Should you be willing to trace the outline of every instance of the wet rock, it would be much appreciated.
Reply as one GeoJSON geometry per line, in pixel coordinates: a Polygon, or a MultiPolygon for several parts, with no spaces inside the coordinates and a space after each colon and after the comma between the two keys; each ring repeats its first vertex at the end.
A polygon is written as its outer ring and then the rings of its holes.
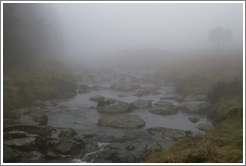
{"type": "Polygon", "coordinates": [[[103,75],[101,78],[101,82],[108,82],[112,80],[113,78],[109,75],[103,75]]]}
{"type": "Polygon", "coordinates": [[[80,149],[75,143],[67,141],[55,140],[51,140],[53,141],[49,141],[48,144],[49,146],[47,147],[50,147],[49,154],[47,154],[48,156],[53,157],[57,157],[57,155],[72,155],[77,154],[80,150],[80,149]]]}
{"type": "Polygon", "coordinates": [[[157,95],[162,94],[160,92],[156,90],[153,90],[149,93],[153,95],[157,95]]]}
{"type": "Polygon", "coordinates": [[[139,92],[140,93],[134,93],[133,96],[140,97],[144,96],[143,95],[143,94],[139,92]]]}
{"type": "Polygon", "coordinates": [[[200,119],[200,118],[192,116],[192,117],[187,118],[193,123],[197,123],[200,119]]]}
{"type": "Polygon", "coordinates": [[[179,112],[174,109],[166,107],[155,106],[150,108],[149,107],[148,111],[155,114],[168,115],[175,114],[179,112]]]}
{"type": "Polygon", "coordinates": [[[24,124],[31,125],[46,125],[48,121],[48,117],[43,113],[39,112],[40,113],[35,112],[37,113],[32,113],[22,116],[19,120],[19,122],[24,124]]]}
{"type": "Polygon", "coordinates": [[[131,151],[135,149],[135,146],[131,145],[129,145],[125,148],[127,151],[131,151]]]}
{"type": "Polygon", "coordinates": [[[90,88],[95,91],[104,90],[109,89],[106,87],[100,86],[96,85],[98,86],[94,86],[90,88]]]}
{"type": "Polygon", "coordinates": [[[89,98],[89,100],[95,101],[99,101],[105,99],[105,97],[100,95],[96,95],[94,96],[89,98]]]}
{"type": "Polygon", "coordinates": [[[5,127],[3,129],[4,132],[15,131],[24,131],[30,134],[33,134],[41,136],[42,138],[46,138],[51,136],[51,135],[54,130],[52,127],[46,126],[31,125],[19,124],[15,124],[17,125],[13,125],[5,127]]]}
{"type": "Polygon", "coordinates": [[[154,104],[154,105],[164,107],[173,107],[174,106],[173,103],[165,101],[161,101],[163,100],[159,101],[155,103],[154,104]]]}
{"type": "Polygon", "coordinates": [[[183,130],[173,129],[162,127],[153,127],[148,129],[148,132],[156,137],[162,138],[170,140],[176,140],[187,136],[187,132],[186,132],[183,130]]]}
{"type": "Polygon", "coordinates": [[[41,153],[37,151],[28,151],[30,152],[26,152],[22,154],[21,159],[19,162],[22,163],[37,163],[44,162],[44,155],[41,153]]]}
{"type": "Polygon", "coordinates": [[[136,115],[127,115],[123,114],[125,115],[115,115],[102,118],[98,120],[98,125],[103,126],[109,127],[124,128],[140,128],[145,126],[146,125],[145,122],[136,115]]]}
{"type": "Polygon", "coordinates": [[[31,134],[30,133],[27,137],[21,138],[12,139],[4,141],[3,144],[10,147],[15,148],[22,150],[40,150],[44,149],[45,145],[41,137],[37,135],[31,134]]]}
{"type": "Polygon", "coordinates": [[[58,136],[63,138],[67,138],[67,139],[71,138],[76,135],[77,135],[77,132],[75,131],[71,128],[66,128],[68,129],[63,129],[59,134],[58,136]]]}
{"type": "Polygon", "coordinates": [[[163,149],[161,145],[155,142],[154,143],[150,143],[147,145],[146,146],[144,150],[143,160],[144,159],[145,159],[149,156],[153,154],[162,150],[163,149]]]}
{"type": "Polygon", "coordinates": [[[179,104],[178,108],[179,107],[181,110],[182,108],[184,112],[193,113],[206,113],[210,108],[211,110],[212,105],[205,101],[193,101],[189,102],[186,102],[179,104]]]}
{"type": "Polygon", "coordinates": [[[196,128],[197,128],[202,131],[207,132],[213,127],[209,124],[203,123],[199,124],[196,128]]]}
{"type": "Polygon", "coordinates": [[[3,157],[3,162],[6,163],[12,163],[17,162],[17,155],[18,157],[17,153],[14,152],[10,147],[3,145],[3,155],[2,153],[3,157]]]}
{"type": "Polygon", "coordinates": [[[170,96],[166,96],[160,97],[160,100],[176,100],[182,96],[178,95],[168,95],[170,96]]]}
{"type": "Polygon", "coordinates": [[[91,92],[91,91],[90,87],[84,84],[80,84],[82,85],[79,85],[79,88],[78,93],[83,94],[83,93],[87,93],[91,92]]]}
{"type": "Polygon", "coordinates": [[[130,104],[125,102],[110,98],[108,98],[104,100],[100,100],[97,105],[96,109],[100,112],[107,113],[125,113],[131,111],[130,104]]]}
{"type": "Polygon", "coordinates": [[[131,102],[132,107],[138,109],[142,109],[150,107],[152,105],[150,101],[145,100],[141,99],[139,99],[137,100],[132,103],[131,102]]]}

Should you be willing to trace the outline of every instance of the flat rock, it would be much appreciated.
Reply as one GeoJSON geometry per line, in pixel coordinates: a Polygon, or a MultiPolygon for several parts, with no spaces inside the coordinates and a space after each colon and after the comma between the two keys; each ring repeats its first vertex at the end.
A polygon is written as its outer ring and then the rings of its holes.
{"type": "Polygon", "coordinates": [[[154,106],[150,108],[149,107],[148,111],[155,114],[168,115],[175,114],[179,112],[175,110],[167,107],[154,106]]]}
{"type": "Polygon", "coordinates": [[[139,99],[130,104],[134,107],[132,108],[141,109],[142,109],[150,107],[152,105],[150,101],[145,100],[141,99],[139,99]]]}
{"type": "Polygon", "coordinates": [[[105,99],[105,97],[100,95],[96,95],[88,99],[94,101],[99,101],[105,99]]]}

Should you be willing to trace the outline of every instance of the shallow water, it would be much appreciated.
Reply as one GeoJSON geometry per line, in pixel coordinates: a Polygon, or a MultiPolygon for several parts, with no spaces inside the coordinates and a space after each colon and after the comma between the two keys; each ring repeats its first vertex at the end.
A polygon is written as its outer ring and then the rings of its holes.
{"type": "MultiPolygon", "coordinates": [[[[130,153],[141,154],[145,146],[153,140],[158,141],[164,146],[170,145],[170,141],[162,139],[154,138],[150,135],[146,137],[148,128],[153,127],[164,127],[183,130],[191,130],[194,134],[204,134],[195,127],[201,123],[207,123],[211,124],[209,120],[204,116],[199,115],[200,121],[196,123],[191,123],[188,118],[192,115],[180,111],[176,114],[172,115],[162,115],[150,113],[147,109],[136,109],[129,113],[130,114],[138,115],[142,119],[145,121],[146,125],[143,129],[121,129],[97,126],[98,119],[107,115],[100,113],[95,109],[98,102],[90,101],[89,98],[96,95],[101,95],[107,98],[112,98],[130,103],[136,101],[137,99],[152,100],[153,105],[156,101],[160,101],[160,97],[164,97],[177,95],[174,86],[171,84],[164,84],[164,86],[159,86],[160,88],[158,91],[162,94],[156,95],[148,95],[140,97],[133,96],[133,92],[125,92],[113,91],[109,89],[96,91],[91,91],[90,93],[82,94],[78,94],[73,98],[65,100],[59,102],[57,107],[53,108],[50,113],[47,114],[49,119],[47,126],[49,125],[58,129],[58,131],[52,136],[56,138],[60,130],[59,129],[66,128],[72,128],[77,131],[78,137],[82,137],[86,134],[96,134],[97,138],[89,140],[94,144],[94,148],[88,150],[86,159],[84,155],[78,156],[77,158],[86,160],[87,162],[91,162],[95,159],[88,159],[89,156],[98,153],[104,153],[97,145],[99,143],[110,143],[110,146],[116,148],[120,151],[126,153],[125,147],[128,144],[134,144],[137,148],[130,153]],[[118,97],[119,94],[125,94],[125,97],[118,97]],[[112,142],[112,136],[117,141],[112,142]],[[141,136],[136,136],[140,134],[141,136]]],[[[112,84],[120,78],[108,82],[99,83],[91,82],[86,82],[86,85],[90,86],[99,85],[109,88],[112,84]]],[[[145,83],[147,84],[139,84],[143,87],[153,87],[153,84],[145,83]]],[[[175,100],[165,100],[173,103],[175,105],[180,104],[175,100]]],[[[141,77],[135,73],[131,72],[132,75],[141,77]]]]}

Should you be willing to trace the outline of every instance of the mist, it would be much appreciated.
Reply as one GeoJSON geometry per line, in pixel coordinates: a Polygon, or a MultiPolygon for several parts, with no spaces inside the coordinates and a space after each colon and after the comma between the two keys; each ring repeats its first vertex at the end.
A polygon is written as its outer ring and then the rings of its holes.
{"type": "Polygon", "coordinates": [[[74,59],[75,61],[89,59],[96,59],[107,55],[116,56],[119,51],[122,57],[122,51],[152,49],[167,51],[204,50],[210,50],[215,48],[214,44],[208,41],[209,30],[217,26],[222,27],[226,29],[230,29],[232,33],[232,39],[225,44],[224,48],[238,48],[243,46],[243,8],[241,4],[233,3],[103,3],[93,4],[89,3],[61,4],[52,4],[52,5],[57,16],[60,20],[65,44],[66,53],[70,60],[74,59]]]}

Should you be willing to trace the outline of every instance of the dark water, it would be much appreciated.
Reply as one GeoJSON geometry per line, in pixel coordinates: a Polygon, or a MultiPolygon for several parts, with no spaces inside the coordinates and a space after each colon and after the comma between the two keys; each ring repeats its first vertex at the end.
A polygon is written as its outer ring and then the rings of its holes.
{"type": "MultiPolygon", "coordinates": [[[[93,134],[97,136],[90,138],[90,143],[91,147],[87,147],[87,151],[71,160],[70,162],[96,162],[95,157],[104,152],[105,147],[113,148],[122,153],[128,153],[125,148],[129,145],[134,145],[135,149],[130,152],[137,156],[141,155],[145,146],[149,143],[153,142],[157,142],[161,144],[165,147],[171,144],[173,142],[168,140],[155,138],[147,133],[147,129],[151,127],[166,127],[174,129],[186,130],[190,130],[197,134],[204,134],[195,127],[201,123],[211,123],[205,116],[199,116],[200,121],[196,123],[192,123],[187,119],[192,115],[179,111],[179,114],[171,115],[166,115],[152,114],[146,109],[141,109],[135,110],[129,113],[130,114],[138,115],[142,119],[145,121],[146,125],[143,129],[119,129],[107,127],[102,127],[97,125],[98,119],[107,115],[98,112],[95,108],[97,104],[97,102],[90,101],[89,98],[96,95],[101,95],[107,98],[112,98],[130,103],[135,101],[138,99],[153,100],[152,104],[160,100],[160,97],[171,96],[176,95],[174,85],[165,83],[166,84],[161,85],[158,91],[162,94],[156,95],[150,95],[139,97],[133,96],[133,92],[125,92],[113,91],[109,89],[106,90],[92,91],[86,94],[78,94],[73,98],[65,100],[59,102],[58,106],[52,109],[48,116],[49,120],[48,125],[58,128],[58,132],[54,134],[55,138],[59,132],[59,128],[73,128],[78,133],[78,137],[84,138],[84,135],[93,134]],[[124,97],[117,97],[121,94],[127,95],[124,97]]],[[[109,88],[117,79],[107,82],[95,82],[88,81],[82,82],[89,86],[99,85],[104,86],[109,88]]],[[[154,85],[150,83],[141,83],[141,87],[153,87],[154,85]]],[[[130,74],[139,78],[142,76],[130,71],[130,74]]],[[[175,105],[180,104],[175,100],[165,100],[171,102],[175,105]]]]}

